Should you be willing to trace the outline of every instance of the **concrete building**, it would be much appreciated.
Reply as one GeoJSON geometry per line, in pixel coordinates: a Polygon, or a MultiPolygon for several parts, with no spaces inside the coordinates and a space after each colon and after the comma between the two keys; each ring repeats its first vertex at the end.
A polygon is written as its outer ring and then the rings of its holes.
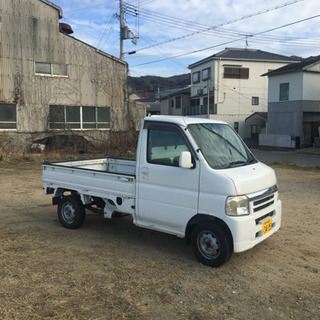
{"type": "Polygon", "coordinates": [[[299,63],[290,64],[267,73],[269,81],[268,108],[268,125],[267,134],[260,135],[260,145],[264,145],[282,147],[290,147],[311,146],[315,144],[319,144],[320,124],[320,56],[304,59],[299,63]]]}
{"type": "Polygon", "coordinates": [[[249,139],[257,133],[250,131],[251,127],[246,126],[245,119],[256,112],[267,112],[268,106],[268,82],[266,78],[261,75],[272,70],[277,69],[290,63],[299,61],[299,58],[280,55],[259,50],[247,49],[228,48],[220,52],[188,66],[191,71],[191,101],[189,114],[193,115],[210,117],[227,122],[234,127],[237,132],[245,139],[249,139]],[[210,115],[208,115],[208,100],[209,102],[209,111],[210,115]]]}
{"type": "Polygon", "coordinates": [[[162,91],[162,95],[160,97],[160,115],[172,115],[179,116],[188,114],[188,109],[190,105],[190,85],[186,86],[182,86],[173,88],[166,88],[162,91]]]}
{"type": "Polygon", "coordinates": [[[62,9],[56,5],[46,0],[32,0],[24,1],[0,0],[0,148],[10,150],[27,150],[34,141],[55,135],[70,134],[83,137],[95,143],[107,139],[111,131],[124,131],[133,126],[129,111],[127,97],[127,64],[115,57],[101,51],[71,36],[72,30],[68,25],[58,23],[62,15],[62,9]]]}

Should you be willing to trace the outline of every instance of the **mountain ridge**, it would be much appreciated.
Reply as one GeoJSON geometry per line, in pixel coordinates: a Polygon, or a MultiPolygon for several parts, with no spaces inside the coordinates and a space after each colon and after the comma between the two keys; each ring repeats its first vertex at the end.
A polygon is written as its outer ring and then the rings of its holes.
{"type": "Polygon", "coordinates": [[[128,76],[128,86],[129,94],[135,93],[141,97],[145,97],[147,98],[154,97],[158,90],[158,88],[165,88],[186,85],[190,84],[190,72],[185,74],[177,75],[168,77],[152,76],[146,76],[136,77],[128,76]]]}

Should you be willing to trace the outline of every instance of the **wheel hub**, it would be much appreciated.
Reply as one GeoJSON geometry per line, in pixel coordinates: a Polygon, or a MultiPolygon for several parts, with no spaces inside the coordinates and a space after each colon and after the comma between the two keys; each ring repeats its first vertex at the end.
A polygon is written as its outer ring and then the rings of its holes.
{"type": "Polygon", "coordinates": [[[199,235],[199,237],[198,246],[201,252],[209,259],[215,257],[219,254],[219,244],[217,240],[213,234],[208,232],[204,232],[199,235]]]}
{"type": "Polygon", "coordinates": [[[75,210],[72,204],[66,203],[63,207],[62,213],[63,219],[64,217],[65,222],[70,223],[72,223],[74,221],[75,217],[75,210]]]}

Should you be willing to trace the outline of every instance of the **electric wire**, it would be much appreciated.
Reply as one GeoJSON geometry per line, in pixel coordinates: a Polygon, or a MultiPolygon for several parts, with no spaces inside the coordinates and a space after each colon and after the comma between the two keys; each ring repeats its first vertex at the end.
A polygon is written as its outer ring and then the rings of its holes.
{"type": "Polygon", "coordinates": [[[195,31],[191,33],[187,34],[174,38],[163,41],[159,43],[148,46],[147,47],[139,48],[135,50],[136,52],[144,50],[157,46],[173,42],[179,40],[202,33],[214,30],[220,27],[235,23],[235,22],[239,22],[249,18],[264,14],[278,9],[304,1],[305,0],[291,0],[293,1],[286,2],[279,5],[268,8],[257,12],[248,14],[241,17],[224,22],[215,26],[207,27],[204,29],[195,31]]]}
{"type": "MultiPolygon", "coordinates": [[[[200,49],[199,49],[189,52],[176,55],[169,58],[164,58],[139,64],[131,67],[135,67],[144,65],[163,61],[168,59],[172,59],[192,54],[222,46],[241,40],[242,40],[246,37],[245,36],[241,38],[243,39],[238,39],[232,40],[222,43],[212,46],[200,49]]],[[[253,36],[262,34],[282,28],[290,26],[299,23],[303,22],[320,17],[320,15],[316,15],[311,17],[300,20],[290,23],[280,26],[269,29],[255,34],[253,34],[253,36]]]]}

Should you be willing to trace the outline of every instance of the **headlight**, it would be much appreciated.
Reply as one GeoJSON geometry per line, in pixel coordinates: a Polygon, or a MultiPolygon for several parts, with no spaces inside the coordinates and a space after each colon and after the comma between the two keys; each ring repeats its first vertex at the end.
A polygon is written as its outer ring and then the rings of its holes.
{"type": "Polygon", "coordinates": [[[245,196],[231,196],[226,199],[225,210],[226,215],[235,216],[249,215],[249,209],[248,198],[245,196]]]}

